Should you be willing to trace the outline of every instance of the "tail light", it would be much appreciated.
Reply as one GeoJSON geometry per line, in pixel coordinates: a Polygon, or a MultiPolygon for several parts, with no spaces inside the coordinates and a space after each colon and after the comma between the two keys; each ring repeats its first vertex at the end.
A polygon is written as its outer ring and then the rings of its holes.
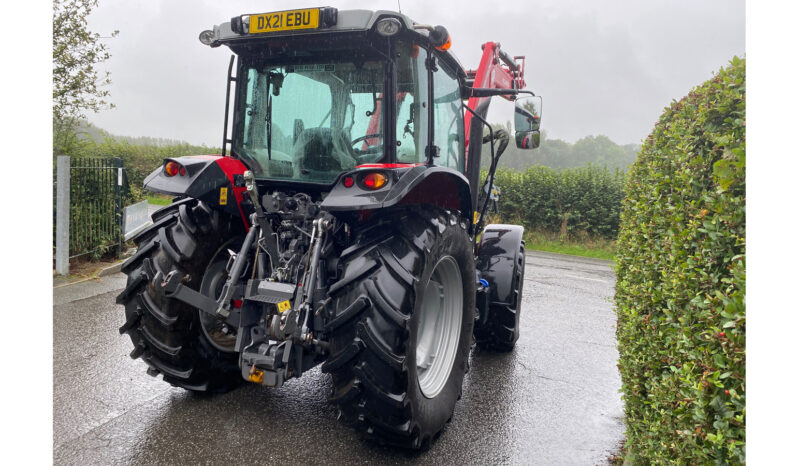
{"type": "Polygon", "coordinates": [[[186,175],[186,168],[177,162],[170,160],[165,163],[164,168],[164,173],[169,177],[175,176],[179,174],[181,177],[186,175]]]}
{"type": "Polygon", "coordinates": [[[363,185],[368,189],[376,190],[382,187],[387,183],[387,179],[386,175],[380,172],[371,172],[362,177],[362,181],[363,185]]]}

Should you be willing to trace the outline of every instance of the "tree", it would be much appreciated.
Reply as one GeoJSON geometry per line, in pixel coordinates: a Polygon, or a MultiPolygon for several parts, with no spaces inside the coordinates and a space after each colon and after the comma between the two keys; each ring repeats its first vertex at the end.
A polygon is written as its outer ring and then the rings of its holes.
{"type": "Polygon", "coordinates": [[[606,166],[611,169],[618,168],[625,168],[635,160],[625,160],[626,152],[619,146],[604,135],[597,136],[587,136],[577,141],[573,146],[572,150],[573,166],[583,166],[589,163],[599,166],[606,166]]]}
{"type": "MultiPolygon", "coordinates": [[[[77,139],[75,132],[78,122],[86,117],[86,111],[97,112],[106,108],[114,108],[106,99],[111,95],[106,88],[110,83],[110,72],[99,73],[96,66],[111,57],[100,34],[89,31],[87,25],[87,17],[98,4],[98,0],[54,0],[53,5],[53,146],[54,153],[65,153],[75,146],[77,139]]],[[[110,37],[115,37],[119,31],[114,31],[110,37]]]]}

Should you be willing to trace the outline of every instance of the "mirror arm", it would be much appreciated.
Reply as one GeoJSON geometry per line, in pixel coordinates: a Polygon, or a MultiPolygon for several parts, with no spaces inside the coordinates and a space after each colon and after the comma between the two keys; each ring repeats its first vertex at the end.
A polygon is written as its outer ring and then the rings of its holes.
{"type": "Polygon", "coordinates": [[[535,97],[535,93],[529,90],[509,89],[485,88],[479,88],[463,87],[462,97],[467,98],[476,97],[476,98],[496,96],[504,96],[511,95],[528,94],[535,97]]]}
{"type": "MultiPolygon", "coordinates": [[[[488,127],[490,133],[491,155],[491,163],[489,171],[482,189],[484,192],[484,186],[489,184],[488,193],[490,193],[493,187],[494,175],[497,168],[497,160],[495,156],[494,143],[494,135],[492,127],[487,121],[466,105],[462,106],[470,112],[470,113],[488,127]]],[[[476,247],[477,238],[484,224],[484,216],[489,200],[489,196],[486,196],[483,205],[480,210],[479,218],[474,233],[474,247],[476,247]]],[[[470,141],[471,145],[475,141],[470,141]]]]}

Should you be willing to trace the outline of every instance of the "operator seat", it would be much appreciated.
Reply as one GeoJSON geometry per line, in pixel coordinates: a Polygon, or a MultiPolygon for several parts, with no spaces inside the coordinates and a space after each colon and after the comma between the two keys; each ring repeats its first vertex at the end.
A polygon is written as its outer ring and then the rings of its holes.
{"type": "Polygon", "coordinates": [[[329,179],[332,172],[336,174],[354,168],[356,164],[355,156],[349,140],[344,132],[337,128],[326,128],[319,127],[304,129],[299,135],[293,147],[293,154],[295,170],[294,178],[314,178],[329,179]]]}

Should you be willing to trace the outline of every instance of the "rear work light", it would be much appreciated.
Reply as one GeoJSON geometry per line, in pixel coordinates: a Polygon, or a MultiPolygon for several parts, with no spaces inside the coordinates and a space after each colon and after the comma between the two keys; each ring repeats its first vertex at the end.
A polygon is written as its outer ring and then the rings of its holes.
{"type": "Polygon", "coordinates": [[[216,37],[214,31],[210,30],[205,30],[200,33],[199,38],[200,42],[205,45],[211,45],[216,39],[216,37]]]}
{"type": "Polygon", "coordinates": [[[167,176],[171,177],[177,175],[184,176],[186,175],[186,171],[185,167],[174,161],[167,161],[164,166],[164,172],[167,176]]]}
{"type": "Polygon", "coordinates": [[[401,22],[395,18],[390,17],[388,18],[384,18],[378,21],[376,25],[376,30],[379,34],[383,36],[388,37],[392,36],[398,33],[401,29],[401,22]]]}
{"type": "Polygon", "coordinates": [[[378,172],[372,172],[367,174],[362,178],[362,182],[365,187],[369,189],[375,190],[380,188],[384,186],[387,182],[387,178],[385,174],[378,172]]]}

